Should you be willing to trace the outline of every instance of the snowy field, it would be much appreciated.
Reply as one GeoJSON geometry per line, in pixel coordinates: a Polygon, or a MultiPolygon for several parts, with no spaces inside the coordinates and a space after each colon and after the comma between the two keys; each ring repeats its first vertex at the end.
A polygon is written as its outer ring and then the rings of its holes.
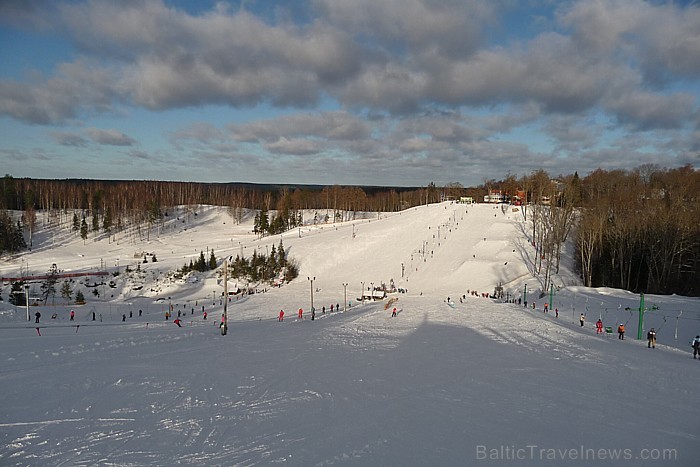
{"type": "MultiPolygon", "coordinates": [[[[27,322],[25,309],[8,304],[9,285],[3,285],[0,306],[0,391],[0,465],[295,465],[443,466],[500,465],[700,465],[700,360],[693,360],[689,341],[700,332],[700,299],[674,296],[645,296],[644,333],[654,325],[659,339],[655,350],[636,338],[640,296],[619,290],[583,288],[568,266],[556,276],[552,311],[544,314],[541,278],[533,272],[534,251],[527,236],[530,230],[521,213],[498,206],[442,203],[389,214],[367,213],[364,219],[306,227],[260,240],[252,232],[252,219],[237,225],[224,209],[203,206],[188,215],[173,212],[165,226],[140,239],[133,231],[85,243],[65,229],[45,228],[36,235],[33,252],[0,261],[0,277],[16,277],[23,271],[43,275],[54,262],[64,273],[108,270],[114,285],[99,286],[99,299],[85,286],[86,306],[66,305],[58,295],[53,306],[29,306],[32,320],[27,322]],[[218,257],[267,251],[280,243],[301,266],[298,279],[277,289],[257,285],[260,293],[232,299],[228,308],[230,327],[227,337],[218,332],[223,286],[214,271],[175,281],[166,274],[213,248],[218,257]],[[381,301],[361,303],[361,289],[392,281],[406,293],[393,293],[381,301]],[[500,282],[509,297],[522,298],[527,283],[529,308],[486,298],[500,282]],[[623,342],[614,335],[595,335],[594,323],[600,316],[607,327],[625,323],[629,332],[623,342]],[[163,318],[169,306],[184,316],[182,329],[163,318]],[[136,253],[156,253],[158,263],[141,263],[136,253]],[[42,315],[39,331],[32,316],[37,309],[42,315]],[[312,289],[317,320],[310,319],[312,289]],[[280,308],[286,312],[283,323],[276,319],[280,308]],[[579,314],[586,314],[585,326],[578,325],[579,314]],[[296,319],[298,308],[304,309],[304,320],[296,319]],[[140,265],[142,272],[124,273],[140,265]],[[342,312],[328,310],[339,303],[342,312]],[[73,308],[76,322],[67,318],[73,308]]],[[[39,294],[38,281],[30,294],[39,294]]],[[[314,213],[304,213],[308,224],[314,213]]]]}

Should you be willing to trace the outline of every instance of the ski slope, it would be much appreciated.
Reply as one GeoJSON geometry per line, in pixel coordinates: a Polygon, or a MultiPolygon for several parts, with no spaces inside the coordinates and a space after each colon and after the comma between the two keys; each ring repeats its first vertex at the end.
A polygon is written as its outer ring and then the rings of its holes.
{"type": "Polygon", "coordinates": [[[655,325],[659,340],[655,350],[635,339],[640,296],[621,290],[582,288],[567,267],[555,279],[556,288],[551,313],[541,311],[549,296],[542,296],[522,213],[494,206],[441,203],[394,213],[368,213],[360,220],[312,226],[313,212],[305,213],[306,227],[261,240],[251,233],[251,220],[236,225],[224,209],[203,206],[186,218],[174,213],[159,233],[139,241],[133,235],[84,243],[69,233],[47,228],[36,237],[33,252],[0,263],[0,276],[12,276],[28,264],[30,272],[41,275],[54,263],[65,272],[120,268],[122,272],[98,299],[85,288],[88,304],[79,307],[62,304],[29,308],[42,310],[41,328],[26,320],[26,310],[0,301],[0,388],[4,396],[0,416],[0,465],[668,465],[695,466],[700,456],[697,423],[700,413],[700,361],[693,360],[688,341],[700,331],[700,300],[682,297],[646,296],[645,331],[655,325]],[[215,273],[199,274],[184,282],[166,276],[209,247],[219,256],[264,252],[280,242],[300,266],[300,277],[278,289],[250,283],[261,293],[230,299],[228,336],[218,334],[222,286],[215,273]],[[392,294],[382,302],[358,301],[364,288],[392,281],[407,292],[392,294]],[[499,282],[511,297],[522,298],[527,283],[529,308],[484,298],[499,282]],[[595,334],[593,324],[600,316],[607,326],[628,325],[627,339],[595,334]],[[169,306],[182,313],[182,329],[163,318],[169,306]],[[142,264],[133,255],[141,250],[157,254],[158,262],[142,264]],[[142,273],[127,275],[123,268],[140,264],[142,273]],[[309,319],[312,290],[317,320],[309,319]],[[340,304],[344,312],[329,313],[330,304],[340,304]],[[68,310],[76,310],[76,322],[68,321],[68,310]],[[586,313],[585,327],[578,324],[580,313],[586,313]],[[286,312],[283,323],[276,319],[281,308],[286,312]],[[296,319],[298,308],[304,309],[304,320],[296,319]],[[387,299],[399,300],[385,310],[387,299]]]}

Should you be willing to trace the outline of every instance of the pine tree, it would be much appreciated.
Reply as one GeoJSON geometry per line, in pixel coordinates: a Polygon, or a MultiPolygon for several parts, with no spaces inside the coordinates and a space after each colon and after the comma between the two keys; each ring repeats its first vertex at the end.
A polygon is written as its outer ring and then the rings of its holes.
{"type": "Polygon", "coordinates": [[[259,232],[261,236],[265,236],[265,233],[269,232],[270,224],[268,213],[267,209],[264,206],[260,213],[259,228],[259,232]]]}
{"type": "Polygon", "coordinates": [[[78,304],[83,304],[85,303],[85,299],[83,294],[82,291],[78,290],[76,293],[75,298],[75,303],[78,304]]]}
{"type": "Polygon", "coordinates": [[[88,232],[88,226],[85,218],[83,214],[80,230],[80,235],[84,242],[86,241],[88,232]]]}
{"type": "Polygon", "coordinates": [[[24,281],[17,281],[12,283],[11,288],[9,300],[10,300],[10,303],[16,306],[26,306],[26,298],[24,288],[24,281]]]}
{"type": "Polygon", "coordinates": [[[103,219],[103,230],[107,233],[109,233],[113,224],[112,216],[110,207],[108,205],[105,209],[103,219]]]}
{"type": "Polygon", "coordinates": [[[253,233],[258,234],[260,233],[260,217],[259,213],[256,213],[254,219],[253,233]]]}
{"type": "Polygon", "coordinates": [[[287,263],[286,258],[286,253],[283,246],[282,240],[280,240],[279,246],[277,252],[277,263],[281,269],[285,267],[287,263]]]}
{"type": "Polygon", "coordinates": [[[75,214],[75,211],[73,215],[72,226],[72,230],[75,232],[79,232],[80,228],[80,222],[76,212],[75,214]]]}
{"type": "Polygon", "coordinates": [[[200,255],[198,260],[195,266],[195,269],[199,272],[203,272],[207,270],[207,264],[204,255],[203,251],[200,251],[200,255]]]}
{"type": "Polygon", "coordinates": [[[70,286],[69,281],[65,281],[62,283],[61,292],[61,296],[69,302],[72,296],[72,291],[70,286]]]}
{"type": "Polygon", "coordinates": [[[217,265],[217,263],[214,251],[212,248],[208,265],[210,270],[212,270],[216,269],[217,265]]]}

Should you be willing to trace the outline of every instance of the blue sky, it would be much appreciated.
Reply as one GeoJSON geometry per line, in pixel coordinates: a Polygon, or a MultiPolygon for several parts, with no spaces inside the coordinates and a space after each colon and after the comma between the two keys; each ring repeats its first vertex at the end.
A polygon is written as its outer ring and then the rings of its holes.
{"type": "Polygon", "coordinates": [[[626,0],[547,1],[407,0],[339,0],[214,2],[206,1],[11,1],[0,2],[0,168],[14,177],[180,180],[184,181],[413,186],[458,182],[466,186],[543,169],[555,175],[604,169],[632,169],[646,163],[668,168],[700,163],[700,7],[697,3],[626,0]]]}

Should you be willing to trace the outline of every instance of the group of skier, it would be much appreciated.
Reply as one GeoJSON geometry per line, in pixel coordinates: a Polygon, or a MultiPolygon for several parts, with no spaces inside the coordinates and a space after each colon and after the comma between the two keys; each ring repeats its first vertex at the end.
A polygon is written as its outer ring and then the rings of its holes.
{"type": "MultiPolygon", "coordinates": [[[[647,333],[646,337],[647,339],[647,348],[655,349],[657,338],[657,331],[652,327],[647,333]]],[[[696,359],[700,356],[700,335],[696,335],[696,337],[689,343],[693,349],[693,358],[696,359]]],[[[620,323],[617,328],[618,338],[620,340],[624,340],[625,332],[626,331],[624,323],[620,323]]],[[[596,334],[603,334],[603,323],[600,318],[596,323],[596,334]]],[[[584,325],[585,315],[581,313],[580,321],[582,327],[584,325]]]]}
{"type": "MultiPolygon", "coordinates": [[[[335,304],[331,304],[329,308],[331,313],[335,311],[340,311],[340,307],[339,303],[335,304]]],[[[297,319],[302,321],[304,310],[300,306],[297,313],[297,319]]],[[[284,321],[285,312],[281,309],[278,314],[278,321],[280,322],[284,321]]],[[[316,316],[316,312],[315,307],[312,307],[311,312],[311,320],[315,320],[316,316]]],[[[322,314],[326,314],[326,308],[324,305],[322,308],[322,314]]]]}

